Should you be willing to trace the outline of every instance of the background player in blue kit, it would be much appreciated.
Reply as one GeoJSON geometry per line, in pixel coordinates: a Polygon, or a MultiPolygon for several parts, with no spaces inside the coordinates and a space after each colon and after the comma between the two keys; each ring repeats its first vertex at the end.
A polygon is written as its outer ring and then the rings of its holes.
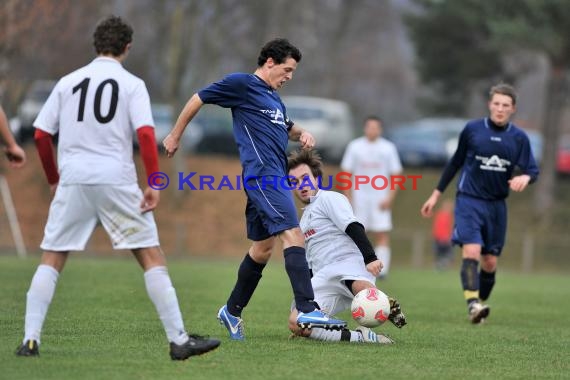
{"type": "Polygon", "coordinates": [[[462,246],[462,255],[461,280],[471,322],[477,324],[483,321],[490,313],[490,307],[480,302],[487,300],[494,285],[497,262],[505,242],[507,219],[506,199],[510,189],[519,193],[537,179],[539,172],[526,134],[509,120],[516,110],[516,92],[510,85],[500,84],[491,88],[489,106],[490,117],[469,121],[460,135],[457,150],[444,170],[437,187],[421,208],[421,214],[425,217],[430,217],[440,196],[462,166],[462,170],[458,183],[455,210],[455,227],[453,235],[453,243],[462,246]],[[521,170],[522,174],[513,176],[515,166],[521,170]],[[481,261],[481,269],[478,274],[479,261],[481,261]]]}
{"type": "Polygon", "coordinates": [[[254,242],[239,267],[237,281],[227,303],[218,311],[218,318],[228,330],[232,339],[241,340],[245,338],[241,314],[254,292],[262,276],[262,272],[272,253],[276,235],[283,243],[286,270],[290,280],[299,314],[296,322],[303,328],[318,327],[329,329],[339,329],[346,326],[346,322],[332,319],[319,310],[315,302],[304,246],[304,238],[299,228],[297,214],[291,191],[278,185],[281,179],[287,175],[287,161],[286,148],[289,140],[299,141],[304,149],[311,149],[315,143],[313,136],[287,118],[286,109],[276,91],[291,79],[301,57],[300,51],[285,39],[273,39],[262,48],[258,58],[258,66],[253,74],[239,73],[230,74],[218,82],[213,83],[192,96],[181,112],[173,129],[163,142],[167,155],[171,158],[178,148],[181,137],[187,125],[205,103],[218,105],[232,110],[234,137],[237,143],[243,170],[244,185],[247,196],[246,215],[248,238],[254,242]]]}

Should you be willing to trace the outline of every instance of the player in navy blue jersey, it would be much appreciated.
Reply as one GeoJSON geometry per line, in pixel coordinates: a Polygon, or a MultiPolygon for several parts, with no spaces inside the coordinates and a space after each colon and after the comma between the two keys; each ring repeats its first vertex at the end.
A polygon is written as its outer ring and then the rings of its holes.
{"type": "Polygon", "coordinates": [[[309,328],[314,327],[339,330],[347,325],[344,321],[332,319],[319,310],[315,302],[304,246],[304,238],[299,226],[296,210],[290,189],[280,186],[281,179],[287,175],[287,161],[286,148],[289,140],[299,141],[304,149],[312,149],[315,143],[313,136],[287,118],[286,109],[276,91],[291,79],[301,57],[300,51],[285,39],[273,39],[262,48],[258,58],[257,68],[253,74],[243,73],[233,73],[199,91],[190,98],[181,112],[173,129],[163,142],[168,157],[172,157],[178,148],[181,137],[186,127],[204,104],[215,104],[232,110],[234,135],[239,151],[247,200],[245,212],[248,238],[254,242],[239,267],[237,281],[227,303],[218,311],[218,318],[228,330],[231,339],[241,340],[245,338],[241,313],[251,298],[262,276],[262,272],[272,253],[276,235],[283,243],[286,270],[290,280],[299,314],[297,321],[300,327],[309,328]]]}
{"type": "Polygon", "coordinates": [[[490,308],[482,302],[488,299],[495,282],[497,263],[505,242],[507,219],[506,199],[510,190],[520,192],[537,179],[539,171],[532,153],[528,137],[525,132],[509,121],[516,110],[516,91],[508,84],[498,84],[490,89],[489,117],[470,121],[461,132],[457,149],[443,172],[438,185],[421,209],[421,214],[425,217],[430,217],[439,198],[460,168],[462,168],[457,187],[455,211],[455,226],[452,239],[453,243],[462,246],[462,255],[461,280],[471,322],[475,324],[481,323],[490,314],[490,308]],[[522,174],[514,175],[515,166],[519,168],[522,174]],[[481,269],[478,274],[478,267],[481,260],[481,269]]]}

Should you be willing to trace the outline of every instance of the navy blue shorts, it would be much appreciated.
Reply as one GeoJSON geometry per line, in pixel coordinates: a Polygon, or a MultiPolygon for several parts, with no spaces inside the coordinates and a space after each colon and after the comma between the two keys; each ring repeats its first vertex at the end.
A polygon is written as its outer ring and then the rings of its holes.
{"type": "Polygon", "coordinates": [[[507,226],[507,212],[505,200],[498,200],[492,201],[475,198],[462,194],[458,194],[456,199],[455,208],[455,226],[452,239],[454,244],[462,246],[465,244],[478,244],[482,246],[482,254],[491,254],[499,257],[505,243],[506,230],[507,226]]]}
{"type": "Polygon", "coordinates": [[[245,212],[247,228],[247,233],[248,239],[255,241],[261,241],[289,229],[294,228],[299,226],[297,212],[293,198],[292,191],[281,185],[279,181],[282,177],[273,177],[278,180],[273,184],[270,177],[265,177],[265,180],[260,179],[250,179],[244,184],[244,188],[247,195],[247,203],[245,212]]]}

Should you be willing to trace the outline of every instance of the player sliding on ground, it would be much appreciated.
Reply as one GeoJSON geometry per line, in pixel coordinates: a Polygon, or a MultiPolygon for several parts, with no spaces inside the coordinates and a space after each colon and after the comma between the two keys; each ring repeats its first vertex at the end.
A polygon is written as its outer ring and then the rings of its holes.
{"type": "MultiPolygon", "coordinates": [[[[306,205],[299,224],[305,236],[307,259],[313,274],[312,283],[315,295],[315,300],[324,311],[332,315],[349,308],[355,295],[362,290],[375,287],[375,280],[381,273],[382,265],[365,233],[364,227],[358,221],[347,198],[340,193],[318,189],[317,178],[322,177],[322,164],[319,156],[315,151],[295,151],[289,156],[288,167],[295,196],[306,205]]],[[[344,329],[340,331],[331,331],[323,329],[301,329],[297,323],[297,311],[294,307],[289,319],[289,328],[294,334],[322,341],[343,341],[388,344],[393,343],[392,339],[363,326],[357,327],[355,331],[344,329]]],[[[390,312],[389,319],[396,327],[401,328],[406,324],[406,319],[397,300],[390,297],[390,312]]]]}

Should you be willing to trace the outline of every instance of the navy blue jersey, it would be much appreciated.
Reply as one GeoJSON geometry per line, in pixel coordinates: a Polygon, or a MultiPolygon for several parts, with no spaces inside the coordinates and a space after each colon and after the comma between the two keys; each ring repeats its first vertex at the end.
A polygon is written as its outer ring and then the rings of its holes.
{"type": "Polygon", "coordinates": [[[234,137],[238,146],[244,177],[270,175],[285,176],[287,161],[286,150],[288,142],[288,133],[293,124],[286,116],[286,110],[277,92],[255,74],[233,73],[199,91],[198,95],[204,103],[215,104],[232,110],[234,137]]]}
{"type": "Polygon", "coordinates": [[[444,171],[437,188],[442,193],[460,168],[462,169],[457,187],[458,193],[462,193],[476,198],[488,200],[498,200],[506,198],[509,193],[509,187],[508,180],[512,178],[515,167],[531,177],[531,183],[537,179],[539,171],[530,147],[529,139],[525,132],[511,123],[503,128],[495,126],[488,118],[469,121],[460,135],[457,149],[444,171]]]}

